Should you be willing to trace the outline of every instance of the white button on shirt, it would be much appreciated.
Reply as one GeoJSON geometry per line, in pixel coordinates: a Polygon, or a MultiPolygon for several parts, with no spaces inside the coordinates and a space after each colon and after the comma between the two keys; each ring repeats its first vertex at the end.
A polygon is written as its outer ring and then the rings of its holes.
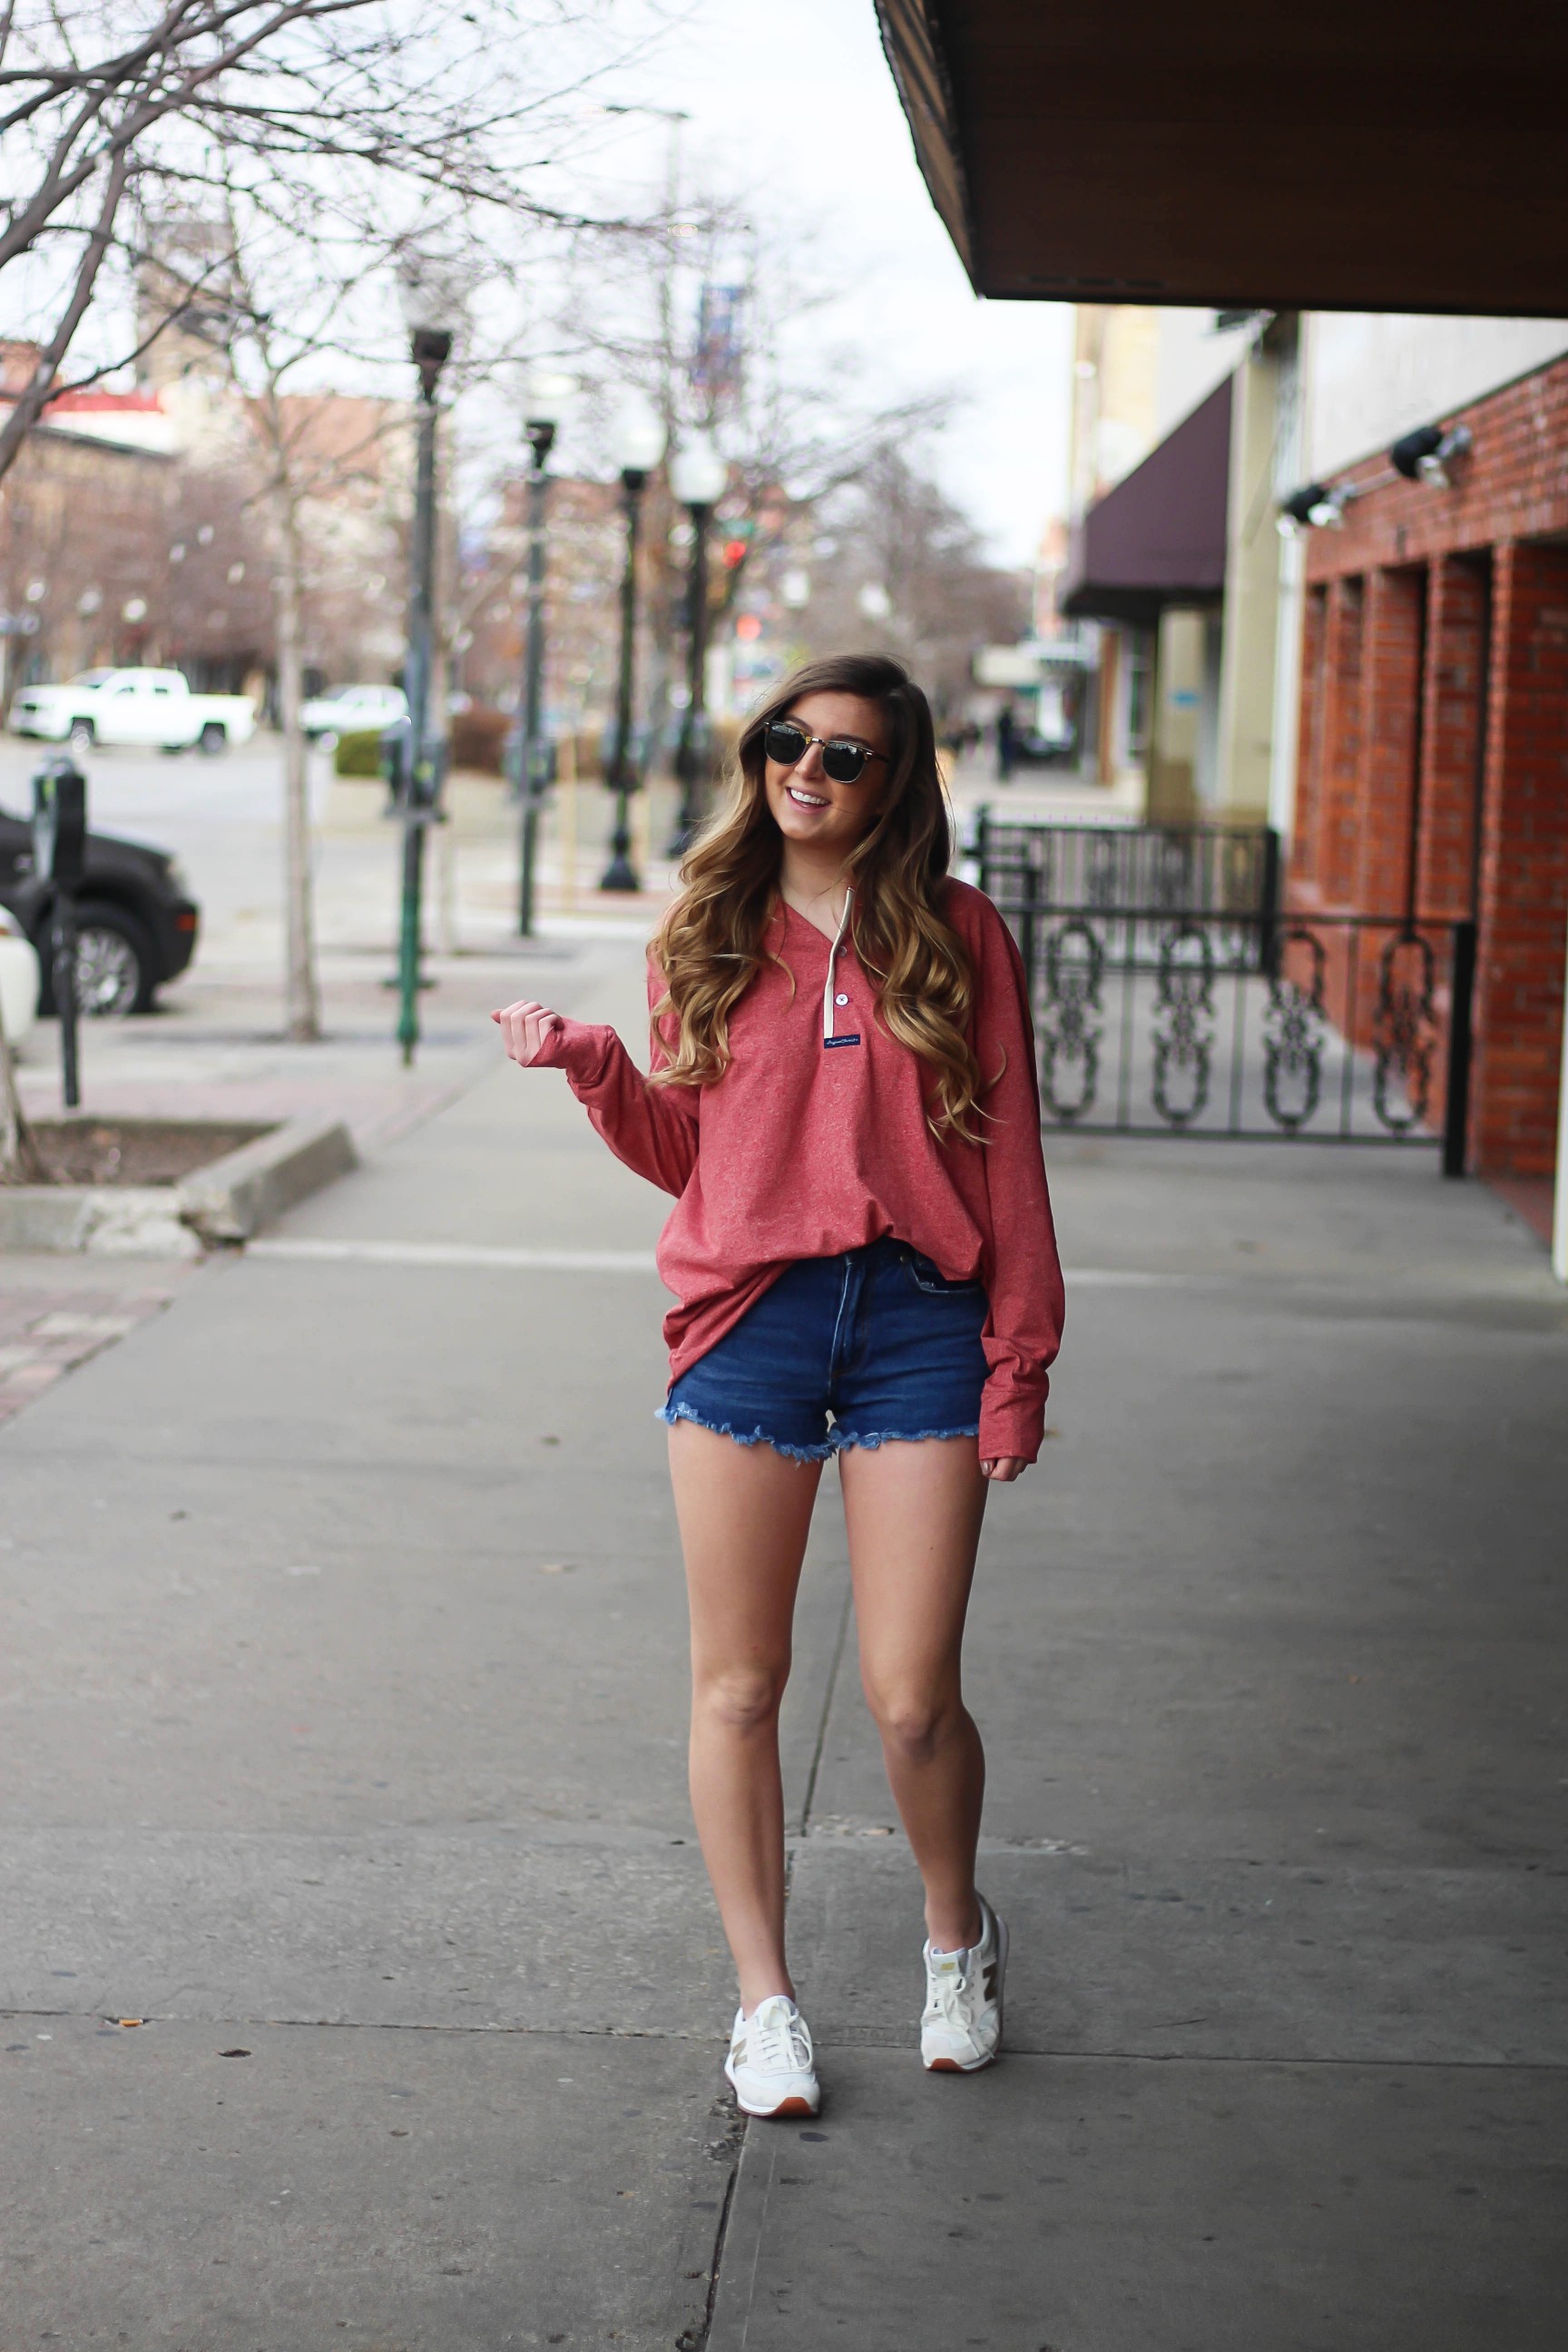
{"type": "Polygon", "coordinates": [[[836,994],[835,1001],[838,1006],[847,1006],[850,1001],[847,992],[839,992],[836,994]]]}

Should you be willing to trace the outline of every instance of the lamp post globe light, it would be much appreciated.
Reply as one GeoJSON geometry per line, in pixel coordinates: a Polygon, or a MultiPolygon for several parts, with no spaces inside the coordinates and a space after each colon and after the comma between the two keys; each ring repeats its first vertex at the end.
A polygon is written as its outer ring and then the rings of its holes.
{"type": "Polygon", "coordinates": [[[411,552],[408,638],[404,682],[409,715],[400,740],[396,793],[404,821],[404,857],[398,971],[399,1013],[397,1034],[405,1066],[412,1063],[417,1039],[417,1000],[420,984],[421,906],[425,834],[437,805],[441,782],[442,730],[435,724],[434,665],[437,387],[450,354],[461,310],[461,294],[451,271],[432,257],[410,252],[399,267],[399,284],[412,360],[418,373],[416,483],[411,552]]]}
{"type": "Polygon", "coordinates": [[[713,512],[728,483],[728,468],[709,434],[700,431],[689,436],[669,467],[670,488],[675,499],[687,509],[691,532],[687,602],[688,696],[682,715],[675,770],[681,788],[681,801],[668,854],[683,856],[702,817],[702,782],[708,769],[705,689],[708,617],[708,534],[713,512]]]}
{"type": "Polygon", "coordinates": [[[519,909],[519,934],[525,939],[532,934],[539,808],[549,782],[549,754],[542,721],[544,639],[545,528],[549,458],[565,405],[575,387],[572,378],[539,373],[526,386],[524,436],[533,456],[528,488],[528,610],[522,688],[520,706],[518,780],[521,804],[519,909]]]}
{"type": "Polygon", "coordinates": [[[629,796],[639,785],[633,736],[634,678],[637,555],[642,499],[648,477],[663,457],[666,436],[663,425],[651,410],[640,404],[625,412],[617,441],[626,520],[626,553],[621,598],[621,634],[616,713],[610,767],[606,781],[617,796],[611,859],[599,886],[605,892],[636,892],[641,883],[630,861],[629,796]]]}

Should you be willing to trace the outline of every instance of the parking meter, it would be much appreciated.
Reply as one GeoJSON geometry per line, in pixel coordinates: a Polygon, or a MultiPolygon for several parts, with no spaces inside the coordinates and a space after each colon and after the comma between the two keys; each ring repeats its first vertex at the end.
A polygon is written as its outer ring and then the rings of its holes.
{"type": "Polygon", "coordinates": [[[387,787],[388,798],[385,814],[390,814],[405,804],[408,795],[410,769],[412,762],[412,731],[409,719],[404,717],[390,723],[380,734],[380,771],[387,787]]]}
{"type": "Polygon", "coordinates": [[[33,841],[36,875],[53,886],[51,983],[60,1023],[63,1095],[67,1108],[79,1108],[77,961],[77,897],[85,875],[87,830],[86,780],[67,755],[58,755],[48,760],[34,777],[33,841]]]}
{"type": "Polygon", "coordinates": [[[419,762],[416,773],[416,792],[419,804],[430,813],[431,820],[437,823],[447,823],[447,814],[443,805],[443,796],[449,765],[450,749],[449,739],[443,736],[430,741],[426,748],[426,757],[419,762]]]}
{"type": "Polygon", "coordinates": [[[38,877],[51,880],[58,887],[75,891],[84,876],[86,839],[86,782],[66,755],[57,755],[35,774],[33,834],[35,869],[38,877]]]}

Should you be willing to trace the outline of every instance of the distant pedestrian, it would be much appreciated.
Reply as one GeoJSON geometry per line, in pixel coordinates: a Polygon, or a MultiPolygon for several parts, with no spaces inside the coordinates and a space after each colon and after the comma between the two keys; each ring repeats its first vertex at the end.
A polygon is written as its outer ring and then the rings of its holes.
{"type": "Polygon", "coordinates": [[[880,1732],[889,1779],[925,1886],[927,1993],[920,2044],[928,2069],[967,2072],[987,2065],[1000,2047],[1007,1933],[973,1880],[985,1770],[980,1737],[961,1696],[961,1643],[988,1482],[1011,1482],[1037,1457],[1064,1303],[1047,1192],[1026,982],[1014,941],[990,899],[948,875],[951,835],[925,697],[891,659],[848,656],[808,664],[772,695],[742,731],[727,801],[693,847],[649,957],[653,1076],[643,1077],[613,1028],[577,1024],[529,999],[495,1014],[520,1065],[561,1067],[612,1150],[678,1200],[659,1244],[658,1268],[679,1302],[668,1316],[669,1459],[689,1580],[694,1668],[689,1780],[699,1833],[740,1979],[727,2072],[746,2114],[815,2115],[820,2101],[811,2036],[796,2005],[784,1945],[784,1829],[777,1732],[798,1579],[823,1465],[837,1456],[844,1500],[865,1693],[880,1732]]]}
{"type": "Polygon", "coordinates": [[[1011,780],[1016,755],[1016,724],[1012,707],[1005,704],[998,715],[995,724],[995,734],[998,780],[1005,783],[1011,780]]]}

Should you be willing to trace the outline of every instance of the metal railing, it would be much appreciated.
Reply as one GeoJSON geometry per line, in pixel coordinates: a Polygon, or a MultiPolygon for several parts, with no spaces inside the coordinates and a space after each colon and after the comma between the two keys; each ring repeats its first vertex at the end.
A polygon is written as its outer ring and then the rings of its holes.
{"type": "Polygon", "coordinates": [[[1441,1147],[1446,1173],[1464,1172],[1476,937],[1474,922],[1412,923],[1402,918],[1191,914],[1127,907],[1108,914],[1046,903],[1025,891],[997,899],[1021,948],[1036,1022],[1042,1114],[1046,1125],[1079,1132],[1441,1147]]]}
{"type": "Polygon", "coordinates": [[[1058,908],[1110,913],[1125,909],[1210,916],[1268,917],[1278,910],[1280,885],[1280,838],[1271,828],[1254,823],[1211,823],[1183,826],[1058,824],[997,818],[984,805],[975,814],[969,849],[976,863],[979,886],[995,900],[1026,898],[1058,908]]]}

